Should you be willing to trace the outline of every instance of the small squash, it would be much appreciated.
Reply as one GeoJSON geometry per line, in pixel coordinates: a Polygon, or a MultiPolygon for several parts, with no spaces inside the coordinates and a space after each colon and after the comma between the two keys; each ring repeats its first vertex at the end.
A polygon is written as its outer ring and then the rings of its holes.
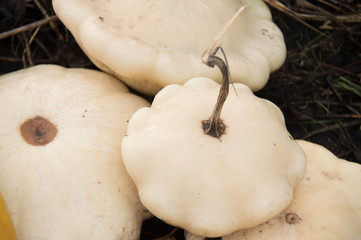
{"type": "Polygon", "coordinates": [[[282,212],[292,200],[293,190],[304,176],[306,165],[304,153],[287,131],[282,113],[273,103],[255,96],[247,85],[239,83],[233,84],[237,93],[231,91],[223,106],[219,131],[206,131],[209,117],[216,102],[220,85],[211,79],[198,77],[188,81],[183,85],[170,85],[161,90],[155,97],[152,106],[140,109],[131,118],[126,137],[123,138],[122,147],[123,158],[127,171],[137,186],[142,203],[157,217],[172,225],[183,228],[193,233],[209,237],[218,237],[238,230],[255,226],[266,221],[282,212]]]}

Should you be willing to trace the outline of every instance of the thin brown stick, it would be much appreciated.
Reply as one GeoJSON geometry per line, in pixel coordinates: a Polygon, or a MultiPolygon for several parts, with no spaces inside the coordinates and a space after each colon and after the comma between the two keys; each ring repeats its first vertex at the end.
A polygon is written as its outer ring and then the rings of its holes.
{"type": "Polygon", "coordinates": [[[330,0],[326,1],[322,0],[316,0],[319,2],[322,4],[323,4],[336,10],[340,11],[340,8],[339,8],[333,4],[329,2],[328,1],[330,0]]]}
{"type": "Polygon", "coordinates": [[[41,12],[44,16],[45,17],[47,18],[50,17],[50,16],[42,5],[39,1],[40,0],[33,0],[36,5],[41,12]]]}
{"type": "Polygon", "coordinates": [[[25,68],[27,67],[26,60],[28,61],[30,66],[34,66],[34,62],[32,61],[30,45],[29,46],[29,42],[24,32],[21,32],[21,34],[24,40],[25,45],[25,49],[24,49],[22,57],[23,61],[23,67],[25,68]]]}
{"type": "Polygon", "coordinates": [[[317,6],[305,0],[299,0],[299,4],[310,9],[313,9],[317,11],[317,13],[323,13],[321,14],[317,14],[316,15],[314,11],[308,11],[304,9],[303,8],[303,13],[300,13],[292,10],[287,7],[277,0],[265,0],[268,4],[280,11],[292,16],[295,16],[299,18],[304,20],[311,21],[325,22],[332,19],[336,22],[351,23],[360,23],[361,21],[361,14],[359,13],[350,14],[344,15],[334,15],[320,7],[317,6]]]}
{"type": "Polygon", "coordinates": [[[16,63],[22,62],[22,59],[13,57],[0,56],[0,61],[2,61],[16,63]]]}
{"type": "Polygon", "coordinates": [[[334,85],[329,78],[326,78],[326,80],[332,91],[335,95],[340,101],[343,101],[343,98],[334,85]]]}
{"type": "MultiPolygon", "coordinates": [[[[361,119],[361,115],[359,114],[329,114],[325,115],[316,115],[312,116],[312,119],[316,120],[320,120],[337,119],[361,119]]],[[[301,120],[303,119],[298,119],[301,120]]]]}
{"type": "Polygon", "coordinates": [[[327,17],[329,21],[330,20],[331,20],[341,27],[344,30],[348,32],[352,35],[352,34],[349,29],[345,26],[343,22],[339,21],[333,14],[320,7],[313,4],[305,0],[297,0],[303,3],[308,7],[315,10],[320,13],[321,13],[327,17]]]}
{"type": "Polygon", "coordinates": [[[297,14],[297,13],[291,10],[281,3],[279,1],[275,0],[263,0],[271,6],[284,13],[292,17],[297,21],[301,23],[307,27],[318,33],[322,35],[324,35],[324,33],[323,33],[316,28],[312,26],[306,22],[301,19],[297,14]]]}
{"type": "Polygon", "coordinates": [[[38,21],[36,21],[31,23],[14,29],[10,30],[6,32],[0,33],[0,40],[7,38],[29,30],[33,29],[38,27],[49,23],[55,21],[59,20],[59,18],[55,15],[38,21]]]}
{"type": "Polygon", "coordinates": [[[333,8],[338,11],[342,11],[342,9],[340,8],[344,8],[348,10],[349,11],[353,12],[356,10],[354,9],[345,1],[345,3],[340,2],[342,1],[336,0],[326,0],[328,1],[320,0],[316,0],[320,2],[322,1],[324,4],[329,6],[333,8]],[[339,5],[340,7],[338,7],[339,5]]]}
{"type": "Polygon", "coordinates": [[[349,71],[348,71],[344,69],[330,64],[322,63],[321,62],[321,66],[326,68],[331,69],[335,71],[340,72],[353,77],[358,77],[358,75],[349,71]]]}
{"type": "MultiPolygon", "coordinates": [[[[298,13],[294,12],[295,15],[302,19],[310,21],[324,22],[331,19],[328,16],[311,14],[298,13]]],[[[335,15],[334,18],[335,19],[340,22],[349,23],[360,23],[361,21],[361,14],[351,14],[349,15],[335,15]]],[[[264,0],[266,1],[268,0],[264,0]]]]}
{"type": "Polygon", "coordinates": [[[32,35],[29,41],[29,45],[31,45],[35,39],[40,30],[41,27],[39,25],[39,28],[38,26],[32,35]]]}
{"type": "MultiPolygon", "coordinates": [[[[341,127],[337,122],[336,124],[324,127],[316,130],[302,137],[302,139],[306,139],[316,134],[317,134],[329,131],[340,129],[341,127]]],[[[347,123],[343,123],[342,126],[342,127],[346,128],[347,127],[353,126],[361,124],[361,120],[355,120],[347,123]]]]}
{"type": "MultiPolygon", "coordinates": [[[[348,104],[342,102],[338,102],[326,100],[318,100],[318,102],[325,104],[336,106],[348,106],[348,104]]],[[[315,103],[315,101],[313,100],[302,100],[298,101],[294,101],[289,103],[292,105],[306,104],[306,105],[315,103]]],[[[350,105],[359,106],[359,103],[349,103],[350,105]]],[[[361,114],[358,112],[356,112],[356,114],[361,114]]]]}
{"type": "MultiPolygon", "coordinates": [[[[50,16],[39,0],[33,0],[37,6],[40,11],[41,11],[44,16],[44,17],[49,18],[50,16]]],[[[55,24],[53,23],[55,22],[51,22],[49,23],[52,29],[56,32],[57,32],[57,29],[55,24]]],[[[61,41],[64,41],[64,37],[60,34],[58,34],[58,38],[59,37],[61,41]]]]}

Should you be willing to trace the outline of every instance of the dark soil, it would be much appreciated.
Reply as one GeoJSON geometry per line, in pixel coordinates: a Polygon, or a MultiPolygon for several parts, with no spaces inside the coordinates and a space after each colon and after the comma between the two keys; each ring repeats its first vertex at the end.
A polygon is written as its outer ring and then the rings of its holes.
{"type": "MultiPolygon", "coordinates": [[[[333,16],[349,16],[357,13],[360,18],[358,22],[348,23],[343,23],[327,20],[327,22],[309,21],[302,23],[283,13],[272,8],[274,20],[281,29],[285,37],[288,50],[286,62],[281,69],[271,75],[269,84],[257,94],[277,104],[284,113],[288,129],[295,139],[303,139],[323,145],[339,157],[356,162],[361,163],[361,118],[360,114],[361,108],[361,4],[357,4],[358,1],[334,1],[339,3],[334,10],[321,4],[317,4],[323,10],[313,10],[312,15],[324,16],[326,11],[333,16]]],[[[311,12],[311,9],[300,9],[303,1],[299,1],[301,6],[296,4],[287,6],[295,11],[311,12]]],[[[322,1],[307,1],[315,4],[322,1]]]]}
{"type": "MultiPolygon", "coordinates": [[[[271,75],[267,86],[255,94],[273,102],[280,107],[284,114],[288,130],[295,139],[303,139],[323,145],[339,157],[361,164],[361,30],[361,3],[357,0],[335,0],[331,1],[311,0],[285,1],[265,0],[271,8],[275,22],[283,32],[288,50],[287,59],[283,67],[271,75]]],[[[42,25],[39,30],[31,29],[0,40],[0,74],[2,74],[38,64],[49,63],[72,67],[96,68],[82,52],[67,29],[59,21],[55,21],[50,24],[42,25]]],[[[0,5],[0,33],[43,19],[45,13],[50,16],[54,15],[50,0],[1,0],[0,5]]],[[[157,239],[163,237],[167,239],[183,239],[183,231],[167,225],[157,219],[152,219],[144,222],[142,239],[157,239]]]]}

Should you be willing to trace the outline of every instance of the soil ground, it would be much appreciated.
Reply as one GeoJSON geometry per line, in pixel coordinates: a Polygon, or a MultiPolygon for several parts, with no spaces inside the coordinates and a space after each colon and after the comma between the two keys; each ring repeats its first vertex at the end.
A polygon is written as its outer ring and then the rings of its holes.
{"type": "MultiPolygon", "coordinates": [[[[283,32],[288,49],[286,62],[279,70],[271,74],[270,79],[266,87],[255,94],[273,102],[280,107],[284,114],[288,130],[295,139],[303,139],[323,145],[337,156],[354,162],[361,163],[361,3],[357,0],[307,0],[287,1],[265,0],[272,12],[274,21],[283,32]]],[[[96,68],[82,52],[67,29],[57,20],[43,25],[39,28],[32,28],[9,36],[0,40],[0,75],[9,72],[38,64],[49,63],[72,67],[96,68]]],[[[0,5],[0,34],[54,15],[50,0],[1,0],[0,5]]],[[[142,239],[183,239],[183,232],[167,225],[155,218],[144,223],[142,239]]]]}

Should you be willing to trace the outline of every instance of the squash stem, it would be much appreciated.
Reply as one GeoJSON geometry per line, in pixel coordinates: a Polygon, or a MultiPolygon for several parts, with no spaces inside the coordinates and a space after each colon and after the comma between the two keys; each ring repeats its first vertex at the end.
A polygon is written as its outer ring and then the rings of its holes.
{"type": "Polygon", "coordinates": [[[223,51],[221,47],[217,47],[209,56],[205,62],[206,65],[213,68],[215,65],[219,68],[222,74],[222,81],[217,101],[211,116],[209,120],[202,121],[204,133],[209,135],[213,137],[219,138],[226,133],[226,127],[220,117],[222,109],[229,92],[229,72],[227,64],[219,57],[215,56],[216,52],[220,49],[223,51]]]}

